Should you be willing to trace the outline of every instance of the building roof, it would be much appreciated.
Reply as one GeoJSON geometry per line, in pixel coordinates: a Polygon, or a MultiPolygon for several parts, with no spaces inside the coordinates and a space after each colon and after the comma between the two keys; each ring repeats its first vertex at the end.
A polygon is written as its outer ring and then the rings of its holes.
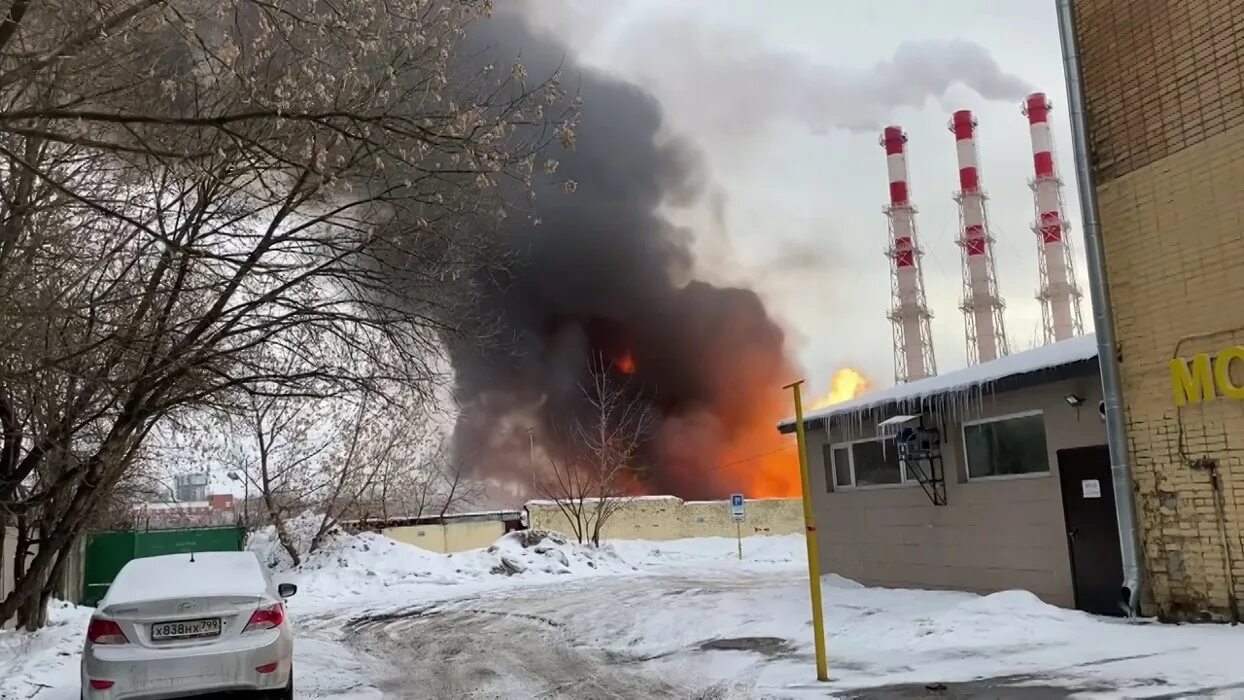
{"type": "Polygon", "coordinates": [[[375,517],[360,519],[343,520],[339,523],[344,527],[357,527],[364,526],[368,528],[401,527],[440,524],[447,524],[457,522],[501,522],[519,520],[522,516],[522,511],[515,509],[496,510],[450,513],[443,516],[438,514],[418,516],[390,516],[386,518],[375,517]]]}
{"type": "MultiPolygon", "coordinates": [[[[611,501],[664,501],[672,504],[677,503],[684,503],[683,499],[672,495],[641,495],[637,496],[616,495],[606,497],[611,501]]],[[[558,500],[550,499],[536,499],[525,502],[524,507],[536,506],[537,507],[550,507],[558,505],[558,500]]],[[[584,503],[596,504],[600,499],[596,497],[585,497],[572,499],[577,502],[581,500],[584,503]]]]}
{"type": "MultiPolygon", "coordinates": [[[[1011,384],[1010,378],[1024,378],[1028,380],[1017,384],[1022,386],[1051,380],[1049,373],[1057,368],[1089,362],[1095,364],[1098,352],[1095,334],[1087,334],[955,371],[891,387],[805,414],[805,422],[868,412],[879,413],[886,408],[920,408],[933,399],[959,394],[969,394],[995,390],[999,384],[1011,384]]],[[[794,418],[790,417],[779,423],[779,430],[790,433],[794,428],[794,418]]]]}

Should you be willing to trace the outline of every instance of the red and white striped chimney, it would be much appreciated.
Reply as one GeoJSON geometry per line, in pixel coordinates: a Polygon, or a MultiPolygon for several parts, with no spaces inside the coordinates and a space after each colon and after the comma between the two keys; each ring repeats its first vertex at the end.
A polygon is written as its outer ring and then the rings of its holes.
{"type": "Polygon", "coordinates": [[[917,241],[914,207],[910,201],[906,152],[907,135],[897,126],[888,126],[883,131],[880,141],[886,152],[890,197],[889,204],[884,210],[889,223],[889,246],[886,253],[891,262],[892,307],[887,315],[893,328],[895,378],[896,384],[936,375],[936,365],[931,336],[930,315],[925,297],[921,263],[922,253],[917,241]]]}
{"type": "Polygon", "coordinates": [[[1022,112],[1028,117],[1033,153],[1034,177],[1030,184],[1033,191],[1036,216],[1033,227],[1039,245],[1040,287],[1036,298],[1041,302],[1046,343],[1067,339],[1083,332],[1080,310],[1081,293],[1075,280],[1072,252],[1068,235],[1068,223],[1064,213],[1061,192],[1062,183],[1056,173],[1049,116],[1052,105],[1044,93],[1037,92],[1027,96],[1022,112]]]}
{"type": "Polygon", "coordinates": [[[989,361],[1009,353],[1003,318],[1004,303],[998,294],[992,248],[993,238],[989,229],[985,194],[980,185],[980,171],[975,135],[977,121],[968,109],[953,113],[950,128],[956,139],[960,190],[954,195],[960,211],[961,235],[958,242],[963,249],[963,270],[964,296],[960,307],[965,317],[965,340],[970,364],[989,361]]]}

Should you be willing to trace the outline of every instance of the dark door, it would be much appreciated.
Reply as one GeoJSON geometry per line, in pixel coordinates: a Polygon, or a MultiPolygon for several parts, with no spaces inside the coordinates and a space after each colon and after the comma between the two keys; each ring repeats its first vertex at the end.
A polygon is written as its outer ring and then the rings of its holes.
{"type": "Polygon", "coordinates": [[[1096,614],[1123,615],[1121,607],[1123,574],[1108,447],[1101,445],[1057,451],[1057,456],[1077,609],[1096,614]]]}

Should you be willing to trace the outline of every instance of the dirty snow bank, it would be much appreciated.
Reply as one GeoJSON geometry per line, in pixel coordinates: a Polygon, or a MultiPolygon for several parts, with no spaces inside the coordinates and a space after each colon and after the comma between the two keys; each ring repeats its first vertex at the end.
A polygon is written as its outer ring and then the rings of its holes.
{"type": "MultiPolygon", "coordinates": [[[[894,684],[950,683],[995,678],[1002,683],[980,697],[1008,697],[1022,692],[1007,685],[1054,685],[1100,697],[1239,697],[1244,684],[1244,630],[1223,625],[1172,625],[1098,617],[1052,606],[1026,591],[1006,591],[983,596],[967,592],[872,588],[830,574],[821,580],[831,683],[815,682],[807,581],[799,569],[736,572],[716,564],[659,577],[635,586],[619,580],[562,594],[559,601],[561,630],[574,646],[602,648],[607,656],[632,660],[651,674],[677,685],[712,677],[746,697],[806,698],[872,696],[867,690],[894,684]]],[[[512,603],[517,597],[495,599],[492,610],[528,612],[512,603]]]]}
{"type": "MultiPolygon", "coordinates": [[[[272,571],[285,572],[294,568],[293,559],[281,543],[275,527],[270,525],[253,532],[248,537],[247,548],[258,556],[260,560],[272,571]]],[[[321,515],[308,511],[285,522],[285,527],[295,549],[304,560],[309,554],[311,542],[321,525],[321,515]]],[[[332,548],[351,537],[339,527],[333,526],[326,533],[322,540],[321,548],[332,548]]]]}
{"type": "MultiPolygon", "coordinates": [[[[351,534],[335,530],[315,553],[302,555],[302,563],[297,568],[279,542],[274,528],[270,526],[253,534],[247,546],[282,579],[296,580],[306,592],[321,597],[360,593],[370,589],[410,584],[446,585],[475,583],[499,584],[508,579],[555,578],[636,572],[637,567],[618,554],[610,543],[599,547],[578,544],[555,532],[528,530],[506,534],[488,548],[449,554],[436,553],[371,532],[351,534]]],[[[318,520],[313,517],[303,517],[289,522],[291,536],[302,546],[308,545],[318,520]]]]}
{"type": "Polygon", "coordinates": [[[41,693],[45,690],[72,683],[76,686],[79,656],[85,630],[93,609],[53,600],[49,608],[47,627],[34,634],[9,630],[0,632],[0,698],[12,698],[51,697],[41,693]]]}
{"type": "Polygon", "coordinates": [[[588,575],[598,573],[624,573],[636,571],[637,567],[626,562],[609,542],[598,547],[573,543],[559,533],[539,530],[527,530],[508,533],[486,550],[464,553],[465,557],[482,559],[482,564],[489,566],[488,572],[493,575],[517,575],[527,573],[562,575],[569,574],[588,575]]]}
{"type": "Polygon", "coordinates": [[[343,583],[350,581],[357,583],[375,582],[386,586],[401,582],[419,582],[441,584],[463,583],[493,577],[587,575],[603,573],[622,573],[634,570],[608,544],[599,548],[571,543],[558,533],[538,531],[519,531],[505,535],[489,548],[450,554],[439,554],[374,533],[366,532],[339,538],[332,545],[309,556],[298,570],[304,575],[319,580],[328,577],[343,583]]]}
{"type": "MultiPolygon", "coordinates": [[[[1238,696],[1224,689],[1244,681],[1238,662],[1244,651],[1244,630],[1223,625],[1165,625],[1148,620],[1134,621],[1096,616],[1047,604],[1028,591],[1010,590],[982,596],[963,592],[863,588],[855,590],[825,590],[827,644],[838,661],[835,685],[838,689],[873,687],[888,683],[969,681],[977,678],[1022,677],[1110,697],[1238,696]]],[[[795,682],[800,671],[793,667],[787,671],[772,669],[774,683],[795,682]]],[[[800,646],[811,651],[810,639],[800,646]]]]}
{"type": "MultiPolygon", "coordinates": [[[[360,588],[404,584],[454,584],[499,582],[511,578],[551,578],[631,573],[674,566],[688,566],[737,560],[737,540],[729,538],[703,538],[667,541],[614,540],[598,546],[578,544],[555,532],[536,530],[518,531],[506,534],[488,548],[448,554],[436,553],[371,532],[352,534],[334,528],[314,554],[301,554],[302,564],[296,568],[279,541],[274,528],[270,526],[251,535],[248,545],[271,570],[297,579],[308,588],[324,593],[357,592],[360,588]]],[[[749,538],[743,540],[744,565],[752,566],[801,566],[806,559],[804,537],[797,535],[749,538]]],[[[291,537],[304,552],[319,525],[319,518],[307,513],[287,523],[291,537]]]]}

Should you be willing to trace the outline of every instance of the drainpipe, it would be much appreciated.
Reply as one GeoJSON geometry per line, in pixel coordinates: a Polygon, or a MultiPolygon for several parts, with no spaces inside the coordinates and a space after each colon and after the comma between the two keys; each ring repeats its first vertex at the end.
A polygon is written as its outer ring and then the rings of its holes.
{"type": "Polygon", "coordinates": [[[1106,417],[1106,424],[1124,579],[1121,591],[1121,606],[1131,615],[1138,615],[1143,575],[1136,518],[1135,497],[1127,444],[1115,329],[1102,241],[1094,178],[1089,158],[1088,128],[1073,10],[1073,0],[1055,0],[1067,87],[1073,142],[1073,154],[1082,213],[1090,294],[1095,324],[1106,417]]]}

